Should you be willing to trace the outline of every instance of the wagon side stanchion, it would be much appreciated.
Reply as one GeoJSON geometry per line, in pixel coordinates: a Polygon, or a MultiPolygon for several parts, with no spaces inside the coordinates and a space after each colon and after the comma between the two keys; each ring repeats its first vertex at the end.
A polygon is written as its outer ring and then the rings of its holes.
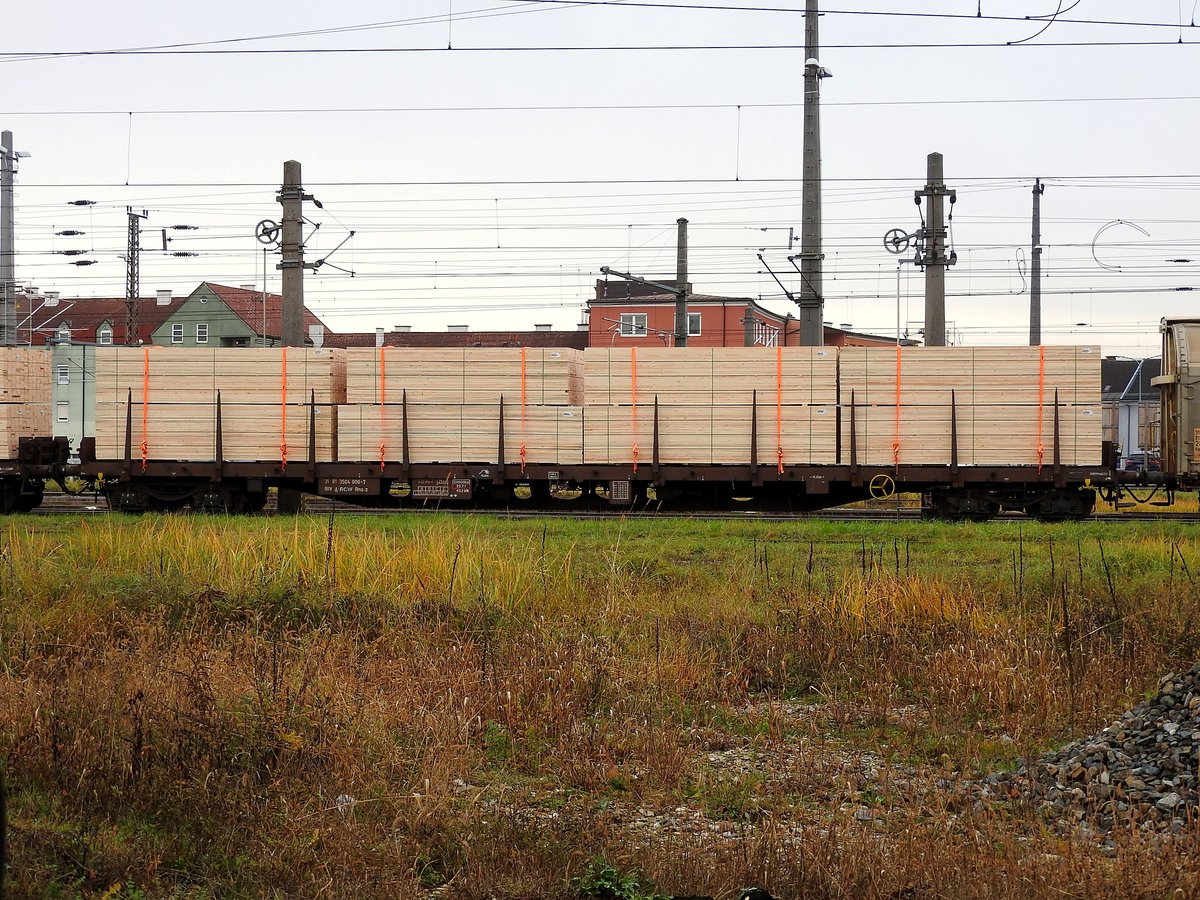
{"type": "Polygon", "coordinates": [[[402,418],[402,470],[405,481],[409,483],[411,464],[410,455],[409,426],[407,400],[407,392],[405,388],[402,392],[402,402],[401,406],[402,418]]]}
{"type": "Polygon", "coordinates": [[[759,470],[757,431],[757,390],[753,390],[752,395],[750,433],[750,471],[752,483],[756,487],[761,486],[762,482],[759,470]]]}
{"type": "Polygon", "coordinates": [[[1059,397],[1058,391],[1056,388],[1054,403],[1053,436],[1053,473],[1055,487],[1061,489],[1066,488],[1066,478],[1062,467],[1061,459],[1060,424],[1059,397]]]}
{"type": "Polygon", "coordinates": [[[505,407],[503,394],[501,394],[499,399],[498,422],[498,430],[497,471],[493,482],[498,485],[504,485],[506,477],[505,435],[504,422],[504,411],[505,407]]]}
{"type": "Polygon", "coordinates": [[[317,443],[315,388],[310,391],[308,437],[308,477],[315,485],[317,474],[317,443]]]}
{"type": "Polygon", "coordinates": [[[654,399],[653,420],[652,463],[651,469],[652,471],[653,483],[659,487],[662,483],[660,472],[660,447],[658,395],[656,394],[654,399]]]}
{"type": "Polygon", "coordinates": [[[131,480],[132,474],[132,389],[129,389],[127,402],[126,415],[123,464],[121,474],[121,480],[127,482],[131,480]]]}
{"type": "Polygon", "coordinates": [[[861,487],[863,483],[859,470],[857,451],[856,420],[855,391],[852,389],[850,404],[850,445],[849,449],[850,455],[850,478],[852,487],[861,487]]]}
{"type": "Polygon", "coordinates": [[[961,488],[965,485],[959,469],[958,450],[958,434],[957,421],[956,392],[952,389],[951,396],[950,471],[952,487],[961,488]]]}
{"type": "Polygon", "coordinates": [[[213,483],[220,483],[223,478],[223,463],[224,459],[223,446],[223,414],[221,393],[218,389],[216,396],[215,407],[215,421],[214,466],[213,483]]]}

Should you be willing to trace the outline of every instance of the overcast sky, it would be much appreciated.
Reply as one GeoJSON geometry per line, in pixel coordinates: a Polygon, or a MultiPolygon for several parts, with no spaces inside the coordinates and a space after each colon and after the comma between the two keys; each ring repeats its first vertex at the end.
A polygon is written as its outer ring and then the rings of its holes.
{"type": "MultiPolygon", "coordinates": [[[[301,160],[306,186],[326,207],[306,209],[319,228],[307,245],[310,262],[357,232],[307,283],[307,303],[336,330],[468,323],[474,328],[573,327],[603,265],[656,277],[674,273],[676,218],[690,219],[690,277],[699,293],[757,297],[776,310],[794,309],[755,259],[760,249],[789,286],[788,227],[800,225],[803,52],[803,34],[803,0],[698,0],[689,10],[681,0],[629,7],[490,0],[329,3],[64,3],[10,5],[0,43],[0,124],[31,157],[21,160],[17,203],[17,281],[72,296],[124,296],[125,205],[145,210],[141,288],[189,292],[198,283],[262,284],[264,256],[252,233],[258,220],[280,218],[275,196],[285,159],[301,160]],[[173,52],[31,59],[18,54],[162,47],[173,52]],[[197,225],[196,231],[170,231],[171,248],[197,257],[164,256],[160,228],[197,225]],[[520,49],[684,45],[744,49],[520,49]]],[[[948,275],[947,317],[965,344],[1027,341],[1031,187],[1043,179],[1044,336],[1047,343],[1101,343],[1111,354],[1157,353],[1157,320],[1200,308],[1200,166],[1197,155],[1200,67],[1195,2],[1066,0],[1059,20],[1045,28],[1059,0],[828,0],[822,20],[822,115],[827,321],[889,335],[896,329],[896,260],[881,245],[884,231],[920,225],[911,193],[923,183],[928,152],[944,153],[947,184],[958,191],[952,234],[960,263],[948,275]],[[888,11],[947,16],[883,16],[888,11]]],[[[916,330],[924,311],[921,275],[903,267],[901,315],[916,330]]],[[[278,290],[277,257],[266,257],[268,285],[278,290]]]]}

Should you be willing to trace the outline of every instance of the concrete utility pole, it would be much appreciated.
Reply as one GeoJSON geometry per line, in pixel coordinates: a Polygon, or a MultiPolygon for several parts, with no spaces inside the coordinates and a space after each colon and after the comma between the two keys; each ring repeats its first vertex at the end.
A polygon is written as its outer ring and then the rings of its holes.
{"type": "Polygon", "coordinates": [[[943,155],[936,152],[929,154],[927,160],[927,183],[922,191],[914,192],[918,206],[923,198],[927,201],[925,251],[921,263],[925,268],[925,346],[946,346],[945,312],[945,268],[957,262],[956,254],[946,254],[947,231],[944,219],[944,202],[947,197],[952,205],[956,198],[956,192],[947,189],[943,181],[943,155]]]}
{"type": "Polygon", "coordinates": [[[304,193],[301,178],[301,163],[292,160],[284,163],[283,183],[277,198],[282,207],[281,238],[281,262],[276,266],[282,273],[281,342],[283,346],[304,346],[303,315],[304,301],[303,208],[303,201],[313,199],[311,195],[304,193]]]}
{"type": "Polygon", "coordinates": [[[678,230],[677,235],[677,265],[676,282],[678,290],[676,297],[675,326],[675,347],[686,347],[688,339],[688,263],[687,230],[688,220],[680,217],[677,221],[678,230]]]}
{"type": "Polygon", "coordinates": [[[139,324],[140,256],[140,221],[147,217],[147,210],[137,214],[131,207],[127,207],[128,230],[127,245],[127,273],[126,296],[127,314],[125,343],[130,346],[137,346],[139,342],[138,332],[139,324]]]}
{"type": "Polygon", "coordinates": [[[820,80],[830,75],[819,64],[818,0],[806,0],[805,37],[803,169],[802,206],[802,225],[800,263],[801,286],[800,295],[800,341],[804,346],[820,346],[823,342],[823,293],[820,131],[820,80]]]}
{"type": "Polygon", "coordinates": [[[27,156],[13,151],[13,133],[5,129],[0,135],[0,289],[2,293],[2,314],[0,318],[0,343],[7,345],[16,345],[15,249],[14,234],[14,183],[18,156],[27,156]]]}
{"type": "MultiPolygon", "coordinates": [[[[303,210],[303,200],[313,200],[311,195],[304,193],[302,186],[301,163],[291,160],[284,163],[283,183],[277,198],[282,207],[281,236],[281,261],[277,266],[282,274],[281,344],[285,347],[299,347],[304,345],[303,313],[304,307],[303,210]]],[[[281,514],[296,514],[302,510],[302,498],[299,491],[282,488],[278,491],[277,508],[281,514]]]]}
{"type": "Polygon", "coordinates": [[[1032,235],[1031,244],[1030,329],[1030,346],[1037,346],[1041,344],[1041,257],[1042,251],[1040,233],[1040,200],[1045,188],[1037,178],[1033,191],[1032,235]]]}

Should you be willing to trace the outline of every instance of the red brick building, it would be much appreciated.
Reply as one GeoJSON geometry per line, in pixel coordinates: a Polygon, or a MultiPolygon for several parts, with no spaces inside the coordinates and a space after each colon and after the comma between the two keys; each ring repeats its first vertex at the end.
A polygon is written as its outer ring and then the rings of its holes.
{"type": "MultiPolygon", "coordinates": [[[[674,346],[676,298],[635,283],[596,281],[596,299],[589,303],[588,345],[594,347],[641,346],[674,346]]],[[[800,346],[800,324],[798,319],[768,310],[752,299],[690,294],[688,298],[688,347],[800,346]]],[[[895,338],[847,331],[826,325],[824,329],[824,343],[828,346],[895,346],[895,338]]]]}

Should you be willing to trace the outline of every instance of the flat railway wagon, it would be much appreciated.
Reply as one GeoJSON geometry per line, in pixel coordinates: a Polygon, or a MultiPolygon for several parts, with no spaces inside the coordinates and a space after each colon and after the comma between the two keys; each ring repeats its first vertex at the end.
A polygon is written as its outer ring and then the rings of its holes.
{"type": "Polygon", "coordinates": [[[105,493],[116,510],[260,511],[271,488],[285,488],[373,507],[576,508],[809,511],[902,492],[920,493],[928,514],[947,519],[985,519],[1005,509],[1048,520],[1082,518],[1092,511],[1097,493],[1112,499],[1137,483],[1170,492],[1200,486],[1200,319],[1164,319],[1163,472],[1119,472],[1115,448],[1101,440],[1100,351],[1097,347],[923,348],[436,349],[241,349],[97,348],[94,433],[75,448],[49,436],[49,366],[45,351],[26,351],[22,381],[8,361],[2,366],[10,460],[0,462],[0,499],[6,512],[40,503],[44,479],[76,476],[105,493]]]}

